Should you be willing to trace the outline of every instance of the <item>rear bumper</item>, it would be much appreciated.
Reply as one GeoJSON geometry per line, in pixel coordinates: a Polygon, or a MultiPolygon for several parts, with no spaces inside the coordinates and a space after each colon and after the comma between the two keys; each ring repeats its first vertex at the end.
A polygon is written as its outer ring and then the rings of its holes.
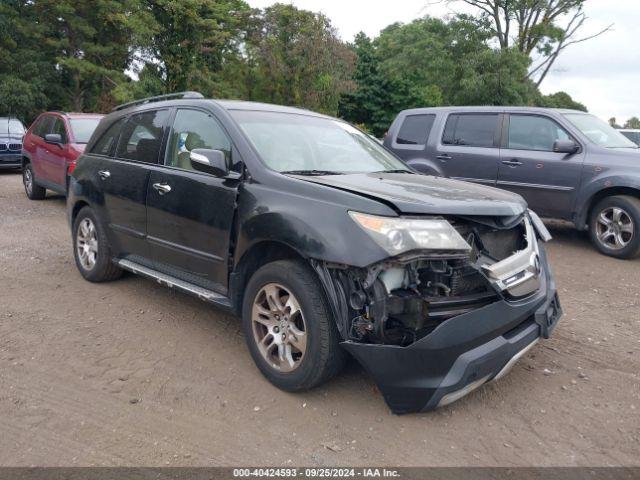
{"type": "Polygon", "coordinates": [[[562,313],[558,299],[555,285],[548,265],[544,248],[540,245],[540,260],[543,272],[540,277],[540,287],[536,293],[524,299],[516,301],[501,300],[473,311],[447,320],[424,338],[406,347],[358,343],[349,341],[341,344],[358,360],[374,379],[392,411],[399,414],[430,410],[455,401],[481,385],[505,373],[515,363],[514,359],[541,337],[548,338],[562,313]]]}
{"type": "Polygon", "coordinates": [[[22,161],[22,156],[19,152],[17,153],[4,153],[0,154],[0,169],[5,168],[12,168],[21,167],[22,161]]]}

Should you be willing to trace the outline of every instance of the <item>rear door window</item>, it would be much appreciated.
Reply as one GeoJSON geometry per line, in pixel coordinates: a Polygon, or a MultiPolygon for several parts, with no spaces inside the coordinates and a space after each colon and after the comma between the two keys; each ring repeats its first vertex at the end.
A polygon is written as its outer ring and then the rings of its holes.
{"type": "Polygon", "coordinates": [[[404,145],[425,145],[427,141],[435,119],[435,114],[420,114],[418,115],[408,115],[404,120],[397,136],[396,143],[404,145]]]}
{"type": "Polygon", "coordinates": [[[476,147],[494,147],[496,139],[499,123],[499,114],[489,113],[468,114],[453,114],[448,117],[442,140],[443,144],[476,147]]]}
{"type": "Polygon", "coordinates": [[[91,148],[91,153],[93,154],[109,156],[113,156],[115,148],[122,126],[124,123],[125,119],[121,118],[115,122],[108,128],[91,148]]]}
{"type": "Polygon", "coordinates": [[[157,163],[160,151],[164,130],[169,114],[169,110],[158,110],[156,111],[149,111],[133,115],[128,120],[124,126],[121,133],[116,154],[117,157],[127,159],[148,163],[157,163]]]}

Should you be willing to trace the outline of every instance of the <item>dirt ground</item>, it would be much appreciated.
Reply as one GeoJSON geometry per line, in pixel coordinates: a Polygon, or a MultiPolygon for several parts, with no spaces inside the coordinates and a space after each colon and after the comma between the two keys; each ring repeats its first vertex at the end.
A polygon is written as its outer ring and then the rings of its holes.
{"type": "Polygon", "coordinates": [[[579,466],[640,465],[640,260],[618,261],[595,253],[586,236],[561,223],[549,224],[555,238],[548,247],[565,313],[551,340],[539,343],[503,380],[484,387],[459,402],[431,413],[397,416],[391,414],[370,379],[354,361],[340,377],[313,392],[292,395],[273,388],[256,369],[247,350],[238,319],[222,314],[203,302],[130,274],[112,283],[95,285],[82,280],[73,262],[63,197],[50,195],[40,203],[27,200],[18,173],[0,172],[0,466],[142,465],[147,466],[325,465],[448,466],[579,466]]]}

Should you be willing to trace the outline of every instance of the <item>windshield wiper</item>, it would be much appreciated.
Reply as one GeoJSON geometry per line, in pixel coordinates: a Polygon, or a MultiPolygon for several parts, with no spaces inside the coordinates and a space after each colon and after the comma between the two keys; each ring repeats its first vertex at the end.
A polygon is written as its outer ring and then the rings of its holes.
{"type": "Polygon", "coordinates": [[[309,170],[294,170],[279,172],[283,174],[310,176],[336,175],[340,175],[344,174],[341,172],[326,170],[318,170],[313,169],[309,170]]]}
{"type": "Polygon", "coordinates": [[[374,173],[404,173],[413,174],[414,172],[410,170],[406,169],[393,169],[391,170],[384,170],[373,172],[374,173]]]}

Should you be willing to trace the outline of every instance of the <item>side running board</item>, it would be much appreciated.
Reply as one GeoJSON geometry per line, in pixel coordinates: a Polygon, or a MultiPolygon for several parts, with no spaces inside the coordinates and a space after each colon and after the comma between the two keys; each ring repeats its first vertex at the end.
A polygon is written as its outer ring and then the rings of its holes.
{"type": "Polygon", "coordinates": [[[209,302],[226,309],[232,309],[232,304],[229,298],[223,295],[177,278],[167,274],[159,272],[155,270],[126,259],[119,259],[115,261],[118,266],[124,269],[140,275],[157,281],[158,283],[190,294],[196,296],[202,300],[209,302]]]}

